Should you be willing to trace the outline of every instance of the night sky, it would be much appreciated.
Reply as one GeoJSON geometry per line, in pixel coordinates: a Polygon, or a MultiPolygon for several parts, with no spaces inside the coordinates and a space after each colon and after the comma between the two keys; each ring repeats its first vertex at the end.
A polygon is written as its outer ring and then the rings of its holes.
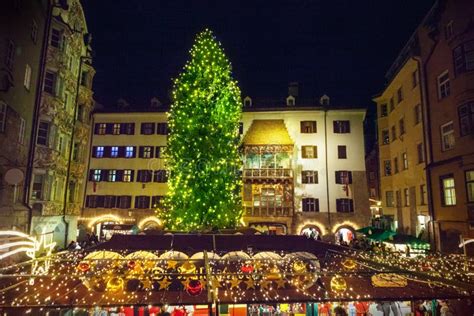
{"type": "Polygon", "coordinates": [[[176,78],[187,58],[196,33],[207,27],[213,30],[233,65],[234,76],[239,82],[244,95],[271,98],[286,96],[288,81],[299,81],[302,96],[318,97],[324,93],[330,95],[332,103],[350,106],[368,106],[372,104],[371,97],[382,89],[385,82],[384,74],[434,1],[430,0],[398,0],[364,1],[333,0],[241,1],[222,0],[218,1],[197,0],[191,1],[167,0],[83,0],[89,32],[93,34],[94,63],[97,73],[94,82],[95,99],[106,106],[113,106],[118,98],[124,98],[133,106],[147,106],[151,97],[156,96],[163,100],[171,88],[171,78],[176,78]]]}

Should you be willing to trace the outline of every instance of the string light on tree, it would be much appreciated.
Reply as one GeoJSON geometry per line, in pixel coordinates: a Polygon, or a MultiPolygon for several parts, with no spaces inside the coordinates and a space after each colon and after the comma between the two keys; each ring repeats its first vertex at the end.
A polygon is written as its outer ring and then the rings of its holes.
{"type": "Polygon", "coordinates": [[[169,212],[160,212],[168,229],[189,231],[217,228],[234,228],[241,218],[240,190],[241,182],[238,172],[241,165],[238,149],[238,129],[241,113],[240,90],[231,75],[231,66],[222,49],[210,30],[205,30],[198,35],[190,52],[191,58],[184,67],[183,71],[174,82],[173,99],[169,115],[170,132],[166,156],[166,161],[169,172],[169,191],[164,203],[169,212]]]}

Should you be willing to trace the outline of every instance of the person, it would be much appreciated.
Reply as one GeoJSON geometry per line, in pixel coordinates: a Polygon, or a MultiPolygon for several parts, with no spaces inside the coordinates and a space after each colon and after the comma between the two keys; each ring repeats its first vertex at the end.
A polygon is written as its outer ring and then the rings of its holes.
{"type": "Polygon", "coordinates": [[[339,305],[334,308],[334,310],[335,316],[347,316],[346,310],[345,310],[343,306],[339,305]]]}
{"type": "Polygon", "coordinates": [[[405,251],[406,257],[410,257],[410,249],[409,245],[406,245],[406,247],[405,251]]]}
{"type": "Polygon", "coordinates": [[[79,246],[80,245],[75,242],[77,241],[72,240],[68,246],[67,249],[70,250],[78,250],[82,248],[79,246]]]}

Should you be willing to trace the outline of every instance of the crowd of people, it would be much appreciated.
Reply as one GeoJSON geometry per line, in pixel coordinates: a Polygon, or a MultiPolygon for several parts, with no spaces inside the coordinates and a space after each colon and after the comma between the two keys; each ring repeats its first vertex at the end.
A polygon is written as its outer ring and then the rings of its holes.
{"type": "Polygon", "coordinates": [[[67,250],[75,250],[86,249],[94,246],[99,244],[99,240],[97,236],[96,236],[94,232],[90,233],[92,234],[87,234],[85,239],[80,242],[74,241],[74,240],[70,242],[67,248],[67,250]]]}

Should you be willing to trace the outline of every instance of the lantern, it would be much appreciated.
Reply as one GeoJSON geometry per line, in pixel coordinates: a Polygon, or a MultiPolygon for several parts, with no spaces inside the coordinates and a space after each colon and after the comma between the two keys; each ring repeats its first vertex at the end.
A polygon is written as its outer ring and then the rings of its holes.
{"type": "Polygon", "coordinates": [[[332,278],[330,283],[332,291],[339,293],[340,293],[344,292],[347,288],[347,284],[345,280],[341,277],[336,275],[332,278]]]}
{"type": "Polygon", "coordinates": [[[185,288],[186,292],[190,295],[192,296],[196,296],[202,293],[203,287],[203,286],[200,280],[194,279],[188,282],[185,288]]]}
{"type": "Polygon", "coordinates": [[[82,272],[86,272],[90,270],[90,265],[87,261],[83,261],[81,262],[80,262],[77,268],[78,270],[82,272]]]}
{"type": "Polygon", "coordinates": [[[124,281],[122,278],[118,277],[112,277],[107,283],[107,290],[114,292],[116,292],[120,290],[123,290],[124,285],[124,281]]]}

